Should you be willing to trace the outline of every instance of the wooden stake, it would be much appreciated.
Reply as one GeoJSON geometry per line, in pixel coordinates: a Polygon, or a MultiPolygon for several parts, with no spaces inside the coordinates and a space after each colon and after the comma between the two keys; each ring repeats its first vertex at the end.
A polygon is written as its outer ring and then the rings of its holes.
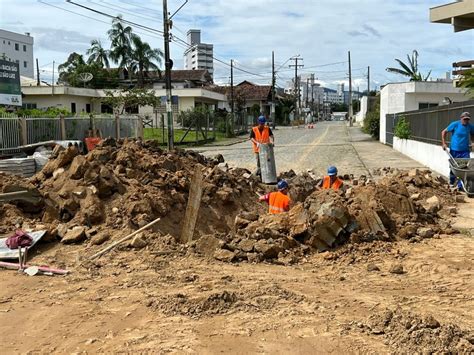
{"type": "Polygon", "coordinates": [[[201,169],[201,165],[197,165],[194,174],[191,184],[189,193],[188,202],[185,215],[184,222],[181,233],[181,242],[186,243],[191,242],[193,236],[196,223],[202,195],[203,185],[203,177],[201,169]]]}
{"type": "Polygon", "coordinates": [[[158,218],[143,227],[132,233],[115,242],[109,246],[90,257],[90,260],[93,260],[99,257],[112,249],[118,245],[131,238],[137,234],[149,228],[155,224],[159,221],[160,221],[160,218],[158,218]]]}

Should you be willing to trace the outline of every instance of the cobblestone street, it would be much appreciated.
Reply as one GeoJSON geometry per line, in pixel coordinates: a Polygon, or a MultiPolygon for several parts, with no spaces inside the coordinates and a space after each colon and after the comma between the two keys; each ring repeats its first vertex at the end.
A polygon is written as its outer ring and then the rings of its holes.
{"type": "MultiPolygon", "coordinates": [[[[279,127],[274,131],[275,141],[275,155],[277,171],[282,172],[292,169],[296,172],[301,172],[311,169],[318,175],[322,175],[329,165],[337,165],[340,174],[350,174],[359,175],[364,174],[370,176],[373,169],[390,166],[404,169],[420,167],[419,163],[372,139],[369,135],[362,133],[359,127],[348,127],[345,122],[322,122],[316,124],[314,129],[301,128],[279,127]]],[[[250,140],[229,146],[211,146],[194,149],[209,157],[221,153],[229,165],[234,167],[238,166],[252,170],[255,168],[255,160],[253,155],[250,140]]]]}

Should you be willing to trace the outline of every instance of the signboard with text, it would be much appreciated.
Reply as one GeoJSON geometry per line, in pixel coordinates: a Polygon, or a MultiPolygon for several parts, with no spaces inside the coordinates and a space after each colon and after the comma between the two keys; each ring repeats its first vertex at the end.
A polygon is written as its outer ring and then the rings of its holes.
{"type": "Polygon", "coordinates": [[[9,105],[22,106],[22,101],[19,65],[18,63],[8,61],[0,59],[0,104],[5,105],[9,105]]]}

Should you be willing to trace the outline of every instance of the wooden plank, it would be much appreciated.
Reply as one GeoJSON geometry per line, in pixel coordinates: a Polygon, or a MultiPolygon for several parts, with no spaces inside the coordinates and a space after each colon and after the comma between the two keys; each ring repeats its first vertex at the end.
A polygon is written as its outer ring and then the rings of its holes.
{"type": "Polygon", "coordinates": [[[188,200],[185,216],[180,238],[181,242],[186,243],[191,242],[192,240],[200,206],[203,188],[203,177],[201,167],[202,166],[198,164],[195,170],[191,183],[188,200]]]}

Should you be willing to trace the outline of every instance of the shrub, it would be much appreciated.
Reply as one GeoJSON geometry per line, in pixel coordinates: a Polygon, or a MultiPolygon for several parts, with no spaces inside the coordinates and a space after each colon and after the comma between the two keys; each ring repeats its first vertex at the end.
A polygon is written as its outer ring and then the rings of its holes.
{"type": "Polygon", "coordinates": [[[409,139],[411,135],[411,131],[409,123],[405,118],[406,117],[401,117],[403,118],[399,119],[395,126],[394,132],[395,136],[401,139],[409,139]]]}
{"type": "Polygon", "coordinates": [[[380,101],[378,100],[374,105],[373,109],[368,112],[365,119],[364,120],[362,129],[365,133],[370,134],[370,135],[378,140],[380,137],[380,101]]]}

